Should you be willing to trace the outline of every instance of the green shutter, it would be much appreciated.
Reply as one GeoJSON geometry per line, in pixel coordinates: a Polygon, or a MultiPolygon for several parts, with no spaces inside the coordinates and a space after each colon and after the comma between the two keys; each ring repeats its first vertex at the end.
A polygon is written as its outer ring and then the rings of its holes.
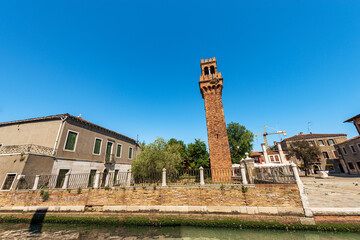
{"type": "Polygon", "coordinates": [[[75,148],[75,146],[77,135],[77,133],[69,131],[65,147],[66,150],[71,150],[72,152],[75,148]]]}
{"type": "Polygon", "coordinates": [[[129,159],[133,158],[132,157],[132,153],[133,149],[131,148],[129,148],[129,159]]]}
{"type": "Polygon", "coordinates": [[[122,145],[117,145],[117,151],[116,156],[119,157],[121,156],[121,151],[122,145]]]}
{"type": "Polygon", "coordinates": [[[96,139],[95,144],[94,150],[94,154],[100,154],[101,142],[101,140],[100,139],[96,139]]]}

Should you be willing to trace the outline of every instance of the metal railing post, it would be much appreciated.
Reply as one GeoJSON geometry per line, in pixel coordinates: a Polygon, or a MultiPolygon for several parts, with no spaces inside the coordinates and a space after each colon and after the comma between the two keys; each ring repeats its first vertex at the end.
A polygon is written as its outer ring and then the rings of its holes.
{"type": "Polygon", "coordinates": [[[132,172],[131,169],[128,169],[127,173],[126,182],[126,186],[129,187],[130,187],[131,181],[131,176],[132,172]]]}
{"type": "Polygon", "coordinates": [[[94,189],[98,189],[100,184],[99,181],[100,183],[100,171],[96,171],[94,183],[93,187],[94,189]]]}
{"type": "Polygon", "coordinates": [[[167,186],[166,183],[166,170],[164,167],[162,170],[162,187],[166,187],[167,186]]]}
{"type": "Polygon", "coordinates": [[[36,175],[35,177],[34,184],[32,190],[37,190],[38,188],[39,181],[40,177],[40,175],[36,175]]]}
{"type": "Polygon", "coordinates": [[[204,169],[202,166],[199,168],[200,172],[200,185],[205,185],[204,178],[204,169]]]}
{"type": "Polygon", "coordinates": [[[62,188],[63,189],[67,189],[69,182],[70,173],[68,173],[70,172],[66,173],[64,181],[62,188]]]}

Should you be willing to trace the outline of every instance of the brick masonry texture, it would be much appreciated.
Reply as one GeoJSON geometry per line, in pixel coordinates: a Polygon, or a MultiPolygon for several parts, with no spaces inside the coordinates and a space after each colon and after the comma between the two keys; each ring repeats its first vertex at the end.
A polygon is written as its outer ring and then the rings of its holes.
{"type": "MultiPolygon", "coordinates": [[[[212,59],[207,59],[201,63],[202,75],[200,79],[199,85],[202,96],[204,98],[207,124],[208,138],[210,154],[210,158],[211,168],[223,168],[231,169],[231,158],[224,113],[222,99],[223,80],[220,73],[217,72],[217,63],[214,58],[212,59]],[[208,74],[206,69],[210,69],[212,66],[214,69],[214,74],[208,74]]],[[[212,179],[216,182],[217,177],[215,173],[212,179]]],[[[231,173],[229,172],[227,177],[231,179],[231,173]]]]}
{"type": "Polygon", "coordinates": [[[222,190],[219,186],[205,187],[174,187],[158,188],[155,190],[151,188],[144,189],[140,188],[132,189],[133,188],[112,190],[83,190],[79,195],[75,189],[69,193],[67,190],[49,190],[50,196],[46,202],[42,201],[39,191],[28,191],[0,192],[0,207],[31,206],[83,206],[87,205],[98,206],[197,206],[239,206],[276,207],[302,207],[302,205],[297,185],[293,184],[284,185],[268,184],[260,184],[253,187],[249,187],[247,192],[244,194],[240,187],[226,187],[222,190]]]}

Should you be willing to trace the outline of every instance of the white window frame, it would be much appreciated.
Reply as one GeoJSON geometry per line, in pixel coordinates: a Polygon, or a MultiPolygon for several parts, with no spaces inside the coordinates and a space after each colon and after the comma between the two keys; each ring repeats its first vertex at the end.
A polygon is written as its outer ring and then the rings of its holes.
{"type": "Polygon", "coordinates": [[[333,139],[328,139],[328,142],[329,146],[334,146],[335,144],[335,140],[333,139]],[[333,142],[333,144],[330,143],[330,140],[334,141],[333,142]]]}
{"type": "Polygon", "coordinates": [[[115,156],[117,158],[121,158],[123,149],[123,144],[117,143],[116,147],[116,151],[115,156]],[[117,151],[119,144],[121,147],[120,156],[117,156],[117,151]]]}
{"type": "Polygon", "coordinates": [[[6,173],[6,177],[5,177],[1,186],[0,192],[1,191],[11,191],[14,184],[18,175],[17,173],[6,173]],[[11,174],[15,174],[15,177],[13,182],[12,183],[11,187],[7,190],[3,190],[4,185],[6,180],[8,176],[9,175],[11,174]]]}
{"type": "Polygon", "coordinates": [[[107,151],[107,147],[108,143],[111,143],[112,145],[111,150],[109,154],[112,155],[113,154],[113,150],[115,143],[116,142],[110,141],[108,139],[105,150],[105,159],[106,157],[107,152],[106,151],[107,151]]]}
{"type": "Polygon", "coordinates": [[[325,141],[320,139],[321,140],[318,140],[319,147],[320,146],[326,146],[325,145],[325,141]],[[322,145],[320,143],[320,141],[322,141],[322,145]]]}
{"type": "Polygon", "coordinates": [[[349,147],[352,153],[356,153],[356,149],[354,145],[349,145],[349,147]],[[353,150],[354,148],[354,152],[353,150]],[[353,147],[353,148],[352,149],[352,147],[353,147]]]}
{"type": "MultiPolygon", "coordinates": [[[[128,153],[130,153],[130,149],[132,149],[132,154],[131,154],[131,158],[128,156],[129,157],[129,159],[133,159],[133,155],[134,155],[134,148],[133,147],[129,147],[129,150],[128,153]]],[[[128,155],[129,155],[129,154],[128,155]]]]}
{"type": "Polygon", "coordinates": [[[66,138],[64,144],[63,150],[66,151],[71,152],[75,152],[76,150],[78,140],[79,136],[79,132],[72,130],[68,129],[66,138]],[[68,141],[69,132],[73,132],[77,134],[77,136],[74,147],[74,150],[69,150],[64,147],[66,147],[67,139],[68,141]]]}
{"type": "Polygon", "coordinates": [[[94,155],[101,155],[101,152],[103,140],[102,138],[95,137],[93,150],[92,153],[94,155]],[[96,140],[101,140],[100,149],[99,154],[95,153],[94,154],[96,144],[96,140]]]}

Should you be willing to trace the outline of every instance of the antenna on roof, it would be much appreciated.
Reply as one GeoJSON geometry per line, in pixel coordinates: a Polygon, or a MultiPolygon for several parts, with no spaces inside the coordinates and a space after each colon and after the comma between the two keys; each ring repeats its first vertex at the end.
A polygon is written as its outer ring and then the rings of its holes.
{"type": "Polygon", "coordinates": [[[311,122],[308,122],[308,130],[310,134],[311,132],[311,122]]]}

